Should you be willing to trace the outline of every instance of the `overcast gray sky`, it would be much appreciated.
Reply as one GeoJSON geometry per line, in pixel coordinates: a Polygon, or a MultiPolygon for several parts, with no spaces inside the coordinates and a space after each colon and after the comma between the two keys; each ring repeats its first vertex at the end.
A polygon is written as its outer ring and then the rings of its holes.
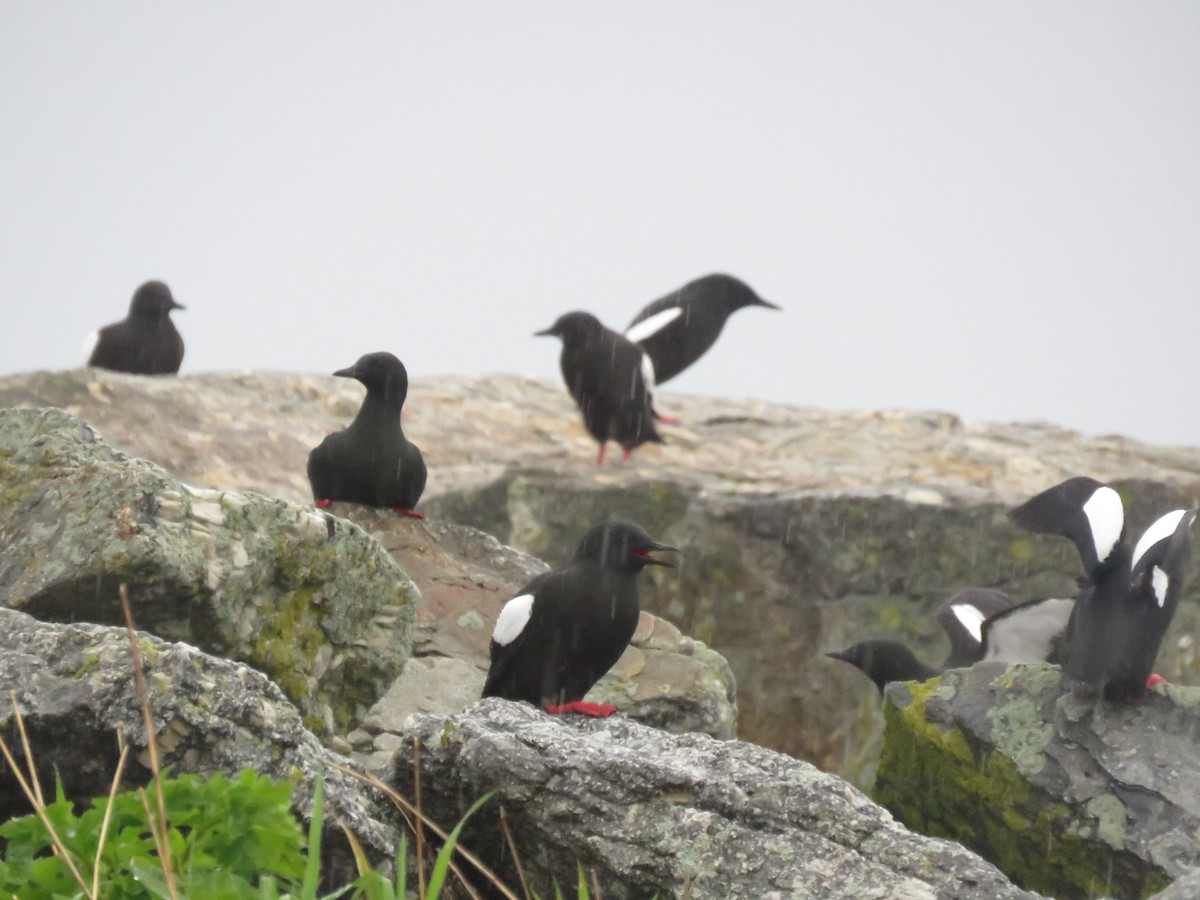
{"type": "Polygon", "coordinates": [[[557,377],[558,342],[530,334],[578,307],[621,329],[644,304],[702,273],[730,271],[786,310],[738,312],[712,352],[662,391],[721,394],[835,408],[941,408],[975,420],[1046,419],[1086,431],[1200,446],[1195,349],[1200,335],[1200,4],[1192,2],[816,3],[56,3],[0,1],[0,293],[8,313],[0,333],[0,373],[79,365],[82,342],[93,328],[123,317],[135,286],[161,277],[189,309],[176,317],[188,347],[183,372],[256,368],[329,372],[374,349],[395,352],[413,375],[509,371],[557,377]]]}

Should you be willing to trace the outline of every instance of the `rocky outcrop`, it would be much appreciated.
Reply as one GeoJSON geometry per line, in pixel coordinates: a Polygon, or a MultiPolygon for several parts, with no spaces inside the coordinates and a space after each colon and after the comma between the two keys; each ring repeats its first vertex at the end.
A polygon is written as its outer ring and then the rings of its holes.
{"type": "Polygon", "coordinates": [[[703,735],[674,736],[618,717],[606,720],[546,716],[525,705],[491,699],[452,717],[421,716],[397,754],[396,779],[410,788],[412,741],[419,740],[425,808],[444,821],[455,821],[475,799],[492,790],[494,799],[473,818],[464,839],[497,868],[511,868],[511,858],[498,825],[497,806],[502,806],[531,889],[543,896],[553,895],[553,883],[575,885],[577,863],[593,874],[606,898],[756,898],[930,898],[996,900],[1034,896],[1014,887],[994,868],[955,844],[912,834],[846,782],[793,759],[740,741],[721,742],[703,735]]]}
{"type": "Polygon", "coordinates": [[[303,711],[309,726],[328,734],[354,725],[388,689],[409,655],[416,590],[399,566],[362,530],[342,520],[299,505],[254,494],[191,488],[145,460],[130,458],[104,444],[89,426],[60,410],[0,410],[0,605],[22,610],[44,621],[122,622],[117,587],[127,583],[138,626],[166,638],[184,640],[211,653],[242,661],[268,674],[303,711]]]}
{"type": "MultiPolygon", "coordinates": [[[[325,875],[354,877],[353,859],[334,818],[341,818],[378,863],[395,861],[396,829],[360,782],[336,768],[349,762],[326,748],[304,726],[298,711],[269,679],[244,665],[212,657],[185,644],[165,642],[140,632],[137,638],[147,680],[160,763],[176,774],[223,772],[230,775],[245,769],[298,785],[293,800],[300,813],[310,814],[315,776],[322,775],[326,793],[326,847],[336,854],[325,875]]],[[[43,623],[14,610],[0,609],[0,683],[6,690],[0,709],[0,727],[8,736],[17,733],[7,691],[14,690],[42,786],[49,791],[59,777],[68,797],[80,799],[107,795],[119,756],[118,731],[132,747],[123,775],[126,786],[144,785],[150,777],[141,701],[134,682],[132,654],[125,629],[99,625],[43,623]]],[[[0,822],[29,810],[15,780],[6,773],[0,780],[0,822]]]]}
{"type": "Polygon", "coordinates": [[[979,852],[1024,886],[1062,898],[1146,896],[1200,865],[1200,759],[1196,752],[1196,735],[1200,733],[1200,687],[1159,686],[1138,705],[1115,705],[1060,688],[1060,669],[1043,664],[1016,666],[1006,670],[998,664],[981,664],[920,685],[890,684],[887,693],[887,732],[874,795],[902,821],[923,833],[948,836],[979,852]]]}
{"type": "MultiPolygon", "coordinates": [[[[1045,424],[982,425],[931,412],[836,412],[664,393],[659,404],[684,422],[664,428],[668,445],[639,448],[632,464],[593,465],[594,451],[561,384],[504,375],[414,380],[406,410],[406,431],[424,452],[431,471],[424,506],[433,522],[466,523],[547,560],[564,559],[587,526],[609,516],[639,521],[657,537],[683,548],[682,569],[645,585],[642,606],[727,657],[738,683],[739,735],[845,773],[861,786],[871,782],[881,726],[877,691],[860,675],[820,654],[866,636],[901,637],[932,663],[947,651],[930,613],[947,595],[966,585],[994,586],[1024,598],[1071,590],[1080,564],[1067,542],[1018,533],[1004,519],[1006,509],[1069,475],[1084,474],[1119,483],[1133,527],[1174,505],[1194,505],[1200,492],[1200,452],[1150,446],[1116,436],[1090,438],[1045,424]]],[[[202,374],[161,380],[81,370],[0,378],[0,405],[60,405],[86,418],[117,446],[158,463],[190,484],[253,490],[297,501],[309,501],[304,458],[326,430],[344,426],[361,402],[361,387],[344,379],[277,373],[202,374]]],[[[1158,671],[1181,682],[1200,680],[1198,583],[1194,583],[1164,644],[1158,671]]]]}

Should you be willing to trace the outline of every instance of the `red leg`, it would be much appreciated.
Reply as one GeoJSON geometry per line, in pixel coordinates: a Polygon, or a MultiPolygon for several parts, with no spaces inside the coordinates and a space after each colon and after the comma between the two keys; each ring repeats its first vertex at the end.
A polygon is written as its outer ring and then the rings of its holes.
{"type": "Polygon", "coordinates": [[[315,502],[315,506],[320,509],[325,509],[331,506],[333,501],[329,499],[317,499],[315,502]]]}
{"type": "Polygon", "coordinates": [[[598,454],[596,460],[596,465],[598,466],[602,465],[605,455],[606,447],[605,443],[600,444],[598,454]]]}
{"type": "Polygon", "coordinates": [[[392,507],[393,511],[401,515],[418,519],[425,519],[425,513],[401,507],[392,507]]]}
{"type": "Polygon", "coordinates": [[[1155,673],[1150,675],[1147,681],[1146,686],[1148,690],[1157,684],[1170,684],[1167,680],[1161,676],[1155,673]]]}
{"type": "Polygon", "coordinates": [[[624,449],[622,456],[622,460],[628,462],[631,458],[632,451],[628,449],[624,449]]]}
{"type": "Polygon", "coordinates": [[[677,425],[680,421],[678,417],[654,413],[657,419],[664,424],[671,425],[677,425]]]}
{"type": "Polygon", "coordinates": [[[576,701],[565,704],[546,706],[544,711],[552,715],[570,714],[575,713],[597,718],[602,718],[610,716],[616,712],[616,707],[609,704],[598,704],[581,701],[576,701]]]}

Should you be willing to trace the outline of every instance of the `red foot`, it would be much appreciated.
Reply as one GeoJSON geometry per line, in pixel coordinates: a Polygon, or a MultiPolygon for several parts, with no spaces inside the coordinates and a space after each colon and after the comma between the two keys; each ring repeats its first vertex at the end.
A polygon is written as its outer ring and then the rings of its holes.
{"type": "Polygon", "coordinates": [[[329,499],[317,499],[315,502],[315,506],[319,509],[325,509],[331,506],[333,501],[329,499]]]}
{"type": "Polygon", "coordinates": [[[596,460],[596,465],[598,466],[602,465],[605,456],[606,446],[605,444],[601,444],[599,448],[598,454],[596,460]]]}
{"type": "Polygon", "coordinates": [[[1156,673],[1149,675],[1146,686],[1148,690],[1157,684],[1171,684],[1164,678],[1156,673]]]}
{"type": "Polygon", "coordinates": [[[678,417],[655,413],[657,419],[664,424],[671,425],[677,425],[680,421],[678,417]]]}
{"type": "Polygon", "coordinates": [[[609,704],[598,704],[581,701],[575,701],[566,704],[555,706],[545,706],[544,711],[549,714],[556,715],[575,713],[597,718],[609,717],[616,712],[616,707],[609,704]]]}
{"type": "Polygon", "coordinates": [[[426,515],[422,512],[416,511],[401,507],[393,507],[392,510],[401,515],[418,519],[424,519],[426,515]]]}
{"type": "Polygon", "coordinates": [[[622,460],[628,462],[631,458],[632,451],[628,449],[624,449],[622,455],[622,460]]]}

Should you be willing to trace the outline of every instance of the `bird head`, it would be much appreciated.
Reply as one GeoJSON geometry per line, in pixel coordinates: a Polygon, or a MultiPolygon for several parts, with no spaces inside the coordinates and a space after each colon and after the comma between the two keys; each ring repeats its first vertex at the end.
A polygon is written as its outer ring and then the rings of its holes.
{"type": "Polygon", "coordinates": [[[153,280],[143,284],[138,288],[133,296],[130,307],[130,315],[141,318],[159,319],[168,315],[172,309],[186,309],[183,305],[175,301],[168,286],[161,281],[153,280]]]}
{"type": "Polygon", "coordinates": [[[402,362],[392,354],[387,352],[376,352],[362,355],[353,366],[332,372],[334,376],[354,378],[364,385],[371,392],[383,391],[393,398],[398,398],[402,402],[406,395],[408,384],[407,372],[402,362]]]}
{"type": "Polygon", "coordinates": [[[654,541],[640,526],[628,523],[614,522],[595,526],[585,533],[574,558],[594,560],[609,568],[638,572],[648,565],[674,567],[674,563],[651,556],[654,551],[678,552],[677,548],[654,541]]]}
{"type": "Polygon", "coordinates": [[[534,336],[554,336],[564,340],[579,336],[587,336],[601,333],[604,329],[602,323],[591,313],[580,311],[573,311],[560,316],[551,327],[534,333],[534,336]]]}

